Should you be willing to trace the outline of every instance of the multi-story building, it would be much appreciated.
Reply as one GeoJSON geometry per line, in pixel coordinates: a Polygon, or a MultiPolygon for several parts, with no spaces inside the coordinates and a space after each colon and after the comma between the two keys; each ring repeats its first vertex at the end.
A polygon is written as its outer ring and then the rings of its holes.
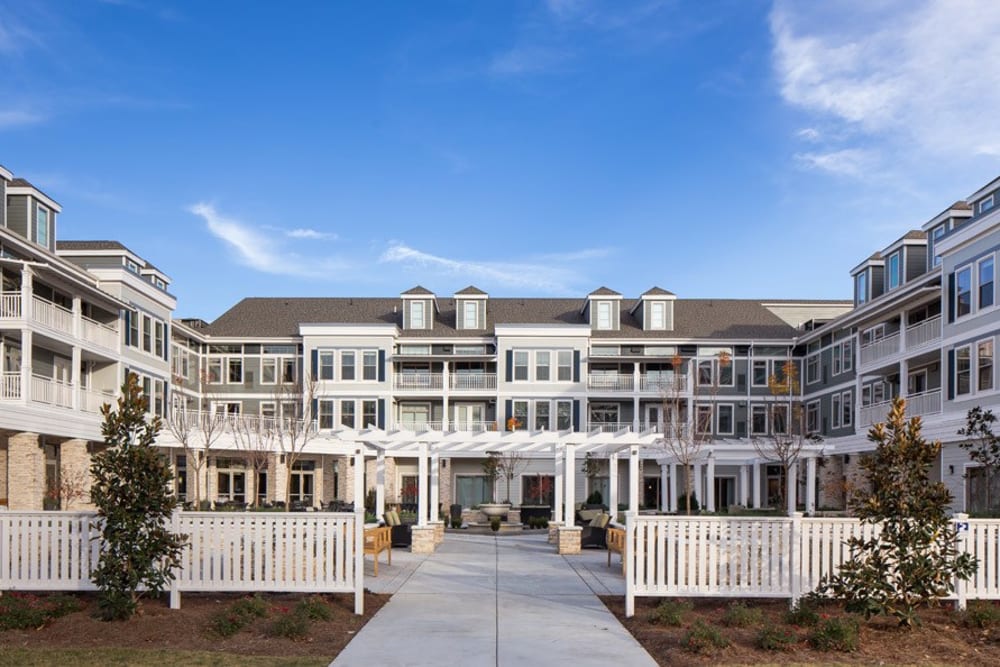
{"type": "Polygon", "coordinates": [[[604,287],[578,299],[497,298],[471,286],[445,297],[418,286],[390,298],[246,298],[210,324],[196,319],[170,320],[176,305],[165,274],[117,242],[56,241],[57,204],[28,184],[0,170],[0,183],[7,205],[0,220],[0,330],[4,372],[0,398],[0,495],[13,507],[36,507],[99,443],[99,405],[115,393],[127,371],[139,374],[153,411],[165,416],[168,427],[159,440],[176,468],[178,494],[215,501],[288,501],[316,507],[333,500],[353,500],[353,451],[367,451],[366,484],[384,503],[416,504],[421,481],[430,479],[436,504],[470,507],[492,498],[549,504],[562,483],[573,485],[578,499],[599,491],[605,502],[632,485],[644,507],[675,511],[686,468],[699,501],[710,510],[736,504],[759,507],[800,499],[807,510],[843,507],[871,424],[883,418],[893,396],[907,397],[909,413],[924,417],[926,434],[945,442],[936,473],[953,490],[956,509],[977,508],[983,478],[957,443],[969,407],[996,405],[994,261],[1000,241],[1000,178],[854,267],[852,301],[683,299],[657,286],[632,299],[604,287]],[[816,437],[801,449],[802,465],[787,470],[796,482],[785,494],[785,468],[767,443],[801,433],[816,437]],[[489,453],[513,451],[525,455],[514,477],[496,490],[482,467],[489,453]],[[690,442],[698,456],[682,462],[670,440],[690,442]],[[616,454],[632,450],[639,466],[619,471],[616,454]],[[186,422],[194,436],[170,422],[176,414],[195,415],[186,422]],[[566,458],[578,464],[575,476],[558,474],[566,458]]]}

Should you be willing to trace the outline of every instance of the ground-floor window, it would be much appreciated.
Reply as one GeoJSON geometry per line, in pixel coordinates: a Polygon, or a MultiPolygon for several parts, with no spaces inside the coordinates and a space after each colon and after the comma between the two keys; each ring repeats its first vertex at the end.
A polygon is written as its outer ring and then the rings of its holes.
{"type": "Polygon", "coordinates": [[[769,506],[776,506],[780,507],[784,505],[784,493],[785,489],[784,480],[784,470],[782,466],[778,465],[768,465],[766,468],[766,478],[767,500],[769,506]]]}
{"type": "Polygon", "coordinates": [[[217,471],[217,500],[222,501],[246,502],[246,474],[244,462],[238,459],[219,458],[216,465],[217,471]]]}
{"type": "Polygon", "coordinates": [[[267,486],[268,478],[268,473],[265,471],[258,471],[256,477],[256,485],[255,489],[256,493],[257,504],[263,504],[267,502],[267,496],[268,490],[267,486]]]}
{"type": "Polygon", "coordinates": [[[456,477],[456,502],[464,507],[468,508],[485,503],[491,502],[492,498],[490,486],[485,476],[473,475],[461,475],[456,477]]]}
{"type": "Polygon", "coordinates": [[[589,478],[588,500],[593,497],[595,501],[608,506],[610,499],[610,478],[607,476],[594,476],[589,478]],[[601,500],[595,500],[598,496],[601,500]]]}
{"type": "Polygon", "coordinates": [[[59,454],[58,449],[55,445],[45,444],[43,448],[45,460],[45,481],[46,495],[44,503],[45,510],[56,510],[60,509],[61,503],[61,488],[59,472],[59,454]]]}
{"type": "Polygon", "coordinates": [[[180,455],[175,458],[175,466],[176,470],[175,479],[175,492],[179,501],[184,502],[187,500],[187,475],[186,456],[180,455]]]}
{"type": "Polygon", "coordinates": [[[308,505],[312,505],[314,501],[315,475],[315,461],[298,461],[293,464],[290,480],[290,502],[299,502],[308,505]]]}
{"type": "Polygon", "coordinates": [[[534,474],[522,476],[522,490],[521,503],[524,504],[554,506],[554,476],[550,475],[534,474]]]}
{"type": "Polygon", "coordinates": [[[967,494],[966,505],[966,510],[971,513],[986,513],[997,514],[1000,510],[1000,474],[994,473],[988,487],[986,471],[983,467],[969,467],[966,472],[966,490],[967,494]]]}
{"type": "Polygon", "coordinates": [[[401,504],[416,504],[418,501],[417,497],[418,493],[418,475],[401,475],[400,500],[401,504]]]}
{"type": "Polygon", "coordinates": [[[660,477],[645,477],[643,481],[642,506],[645,508],[660,508],[661,495],[660,490],[660,477]]]}

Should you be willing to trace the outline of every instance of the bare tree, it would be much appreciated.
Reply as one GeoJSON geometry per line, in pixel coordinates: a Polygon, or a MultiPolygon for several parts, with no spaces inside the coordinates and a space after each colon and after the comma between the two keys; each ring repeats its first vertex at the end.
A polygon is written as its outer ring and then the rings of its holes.
{"type": "Polygon", "coordinates": [[[277,385],[274,394],[277,413],[274,424],[274,442],[276,451],[283,457],[285,469],[285,499],[291,499],[291,474],[295,464],[299,461],[306,446],[317,433],[314,411],[314,403],[316,382],[307,377],[300,386],[296,383],[283,381],[277,385]]]}
{"type": "Polygon", "coordinates": [[[233,421],[232,430],[236,448],[242,452],[253,474],[254,492],[251,504],[257,506],[260,493],[257,485],[262,474],[268,469],[271,458],[274,454],[277,435],[277,425],[274,417],[252,417],[244,416],[239,419],[233,421]]]}
{"type": "Polygon", "coordinates": [[[798,462],[805,447],[821,440],[819,436],[809,432],[804,408],[800,395],[799,373],[797,364],[789,358],[782,366],[781,375],[771,374],[768,379],[769,395],[766,399],[767,403],[767,413],[770,424],[769,433],[752,439],[753,446],[758,455],[764,460],[781,465],[783,484],[779,501],[783,506],[792,486],[798,481],[790,478],[790,469],[798,462]]]}
{"type": "MultiPolygon", "coordinates": [[[[198,398],[195,406],[189,405],[186,398],[171,407],[167,412],[165,422],[168,430],[183,448],[186,458],[188,470],[194,474],[192,487],[195,507],[200,508],[202,499],[201,486],[202,473],[211,449],[223,433],[227,414],[223,411],[218,413],[212,405],[211,395],[207,390],[209,378],[206,371],[202,370],[198,374],[197,389],[198,398]]],[[[175,386],[175,395],[183,395],[178,389],[183,387],[184,377],[176,376],[172,379],[175,386]]]]}
{"type": "Polygon", "coordinates": [[[691,501],[693,486],[690,468],[701,459],[703,447],[712,439],[711,429],[701,422],[699,417],[703,412],[702,408],[714,409],[713,398],[717,395],[723,375],[732,375],[731,355],[723,350],[712,359],[701,359],[695,364],[676,355],[672,359],[673,377],[661,389],[663,395],[664,429],[661,444],[683,469],[686,510],[689,514],[692,508],[691,501]],[[687,376],[679,370],[686,365],[690,366],[689,372],[694,373],[689,401],[687,399],[687,376]]]}
{"type": "Polygon", "coordinates": [[[528,460],[523,453],[515,451],[509,451],[499,455],[498,462],[498,466],[500,473],[506,480],[506,497],[505,502],[510,502],[511,483],[514,478],[527,467],[528,460]]]}

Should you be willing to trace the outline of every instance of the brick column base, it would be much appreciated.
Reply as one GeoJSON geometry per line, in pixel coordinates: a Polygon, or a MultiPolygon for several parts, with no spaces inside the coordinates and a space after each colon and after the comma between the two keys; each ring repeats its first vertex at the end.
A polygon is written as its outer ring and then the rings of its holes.
{"type": "Polygon", "coordinates": [[[548,544],[558,545],[558,533],[559,529],[564,525],[559,522],[550,521],[548,525],[548,544]]]}
{"type": "Polygon", "coordinates": [[[61,510],[91,510],[95,509],[90,497],[90,492],[92,481],[90,470],[91,457],[87,448],[87,440],[74,439],[63,442],[60,446],[59,458],[61,482],[61,510]]]}
{"type": "Polygon", "coordinates": [[[561,527],[558,531],[558,542],[557,553],[562,554],[579,554],[581,551],[581,543],[582,527],[573,526],[561,527]]]}
{"type": "Polygon", "coordinates": [[[432,526],[419,527],[414,525],[411,529],[411,545],[410,549],[411,553],[422,554],[430,554],[434,553],[436,544],[435,539],[435,528],[432,526]]]}
{"type": "Polygon", "coordinates": [[[39,435],[32,433],[19,433],[8,438],[8,506],[10,510],[40,511],[44,509],[45,479],[45,460],[44,453],[40,446],[39,435]]]}
{"type": "Polygon", "coordinates": [[[430,522],[429,524],[434,530],[434,544],[437,545],[443,543],[445,534],[445,521],[437,521],[435,522],[430,522]]]}

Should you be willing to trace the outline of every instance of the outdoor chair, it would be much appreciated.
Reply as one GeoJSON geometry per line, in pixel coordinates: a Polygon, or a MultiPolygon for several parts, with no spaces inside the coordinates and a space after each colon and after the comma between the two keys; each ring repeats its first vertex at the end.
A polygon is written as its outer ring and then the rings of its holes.
{"type": "Polygon", "coordinates": [[[391,567],[391,529],[387,526],[382,526],[364,530],[364,547],[363,551],[364,555],[372,555],[374,562],[374,576],[378,577],[378,555],[383,551],[387,551],[387,564],[391,567]]]}
{"type": "Polygon", "coordinates": [[[388,511],[383,516],[385,524],[391,531],[391,547],[410,547],[412,543],[411,526],[408,524],[404,524],[400,521],[398,512],[394,511],[388,511]]]}
{"type": "Polygon", "coordinates": [[[602,512],[591,520],[590,524],[583,527],[581,534],[581,548],[607,548],[607,527],[610,522],[610,515],[606,514],[602,512]]]}

